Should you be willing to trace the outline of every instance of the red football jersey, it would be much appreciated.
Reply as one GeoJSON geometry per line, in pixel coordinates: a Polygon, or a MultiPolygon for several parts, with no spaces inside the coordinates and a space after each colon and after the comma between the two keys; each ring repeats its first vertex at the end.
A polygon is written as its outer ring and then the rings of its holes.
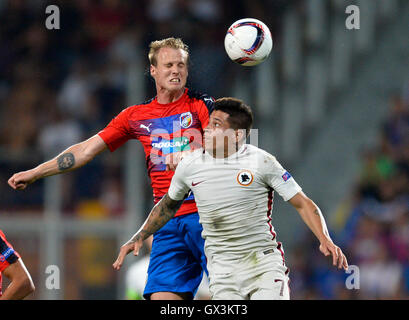
{"type": "Polygon", "coordinates": [[[1,229],[0,231],[0,297],[2,294],[2,277],[1,272],[6,269],[9,265],[16,262],[18,258],[20,258],[19,254],[15,251],[9,242],[7,242],[6,238],[1,229]]]}
{"type": "MultiPolygon", "coordinates": [[[[167,104],[159,104],[156,97],[143,104],[131,106],[125,109],[109,123],[107,127],[98,133],[108,146],[111,153],[130,139],[138,139],[142,144],[145,152],[146,164],[151,182],[155,205],[167,193],[174,171],[166,171],[165,156],[171,153],[195,149],[202,146],[203,129],[208,125],[209,116],[213,109],[214,99],[207,95],[194,92],[186,88],[184,93],[177,101],[167,104]]],[[[175,216],[197,212],[194,196],[190,193],[175,216]]]]}

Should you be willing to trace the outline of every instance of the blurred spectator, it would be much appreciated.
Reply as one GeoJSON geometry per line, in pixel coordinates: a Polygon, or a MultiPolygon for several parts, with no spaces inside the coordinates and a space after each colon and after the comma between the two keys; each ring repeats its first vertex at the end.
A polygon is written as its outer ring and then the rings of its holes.
{"type": "Polygon", "coordinates": [[[91,92],[93,88],[92,80],[90,72],[86,62],[84,61],[78,61],[73,66],[71,71],[62,84],[58,99],[59,108],[67,114],[77,119],[81,119],[85,118],[90,109],[91,92]]]}
{"type": "Polygon", "coordinates": [[[395,261],[394,261],[392,256],[390,256],[386,247],[383,243],[379,243],[376,247],[376,249],[373,253],[372,261],[365,262],[360,264],[360,282],[361,298],[368,299],[394,299],[399,298],[401,288],[402,274],[403,270],[401,265],[395,261]]]}
{"type": "Polygon", "coordinates": [[[111,215],[117,215],[123,212],[125,208],[124,197],[124,192],[123,187],[119,178],[119,174],[115,172],[115,173],[105,176],[102,185],[99,198],[100,203],[104,206],[111,215]]]}
{"type": "Polygon", "coordinates": [[[405,213],[401,215],[391,223],[390,228],[390,237],[388,242],[388,246],[391,250],[391,254],[401,263],[405,265],[405,264],[409,266],[409,210],[407,209],[405,213]]]}
{"type": "Polygon", "coordinates": [[[46,125],[41,128],[38,139],[38,145],[45,159],[53,157],[61,151],[72,145],[81,141],[82,139],[82,131],[77,121],[70,117],[64,115],[64,113],[55,106],[48,108],[48,115],[49,117],[46,125]]]}
{"type": "Polygon", "coordinates": [[[98,51],[106,49],[109,44],[119,35],[123,27],[128,24],[130,19],[129,2],[118,0],[102,0],[100,1],[92,1],[89,6],[85,8],[86,12],[85,13],[86,18],[85,28],[90,38],[93,49],[98,51]]]}
{"type": "Polygon", "coordinates": [[[387,120],[384,125],[383,129],[383,133],[386,139],[385,143],[387,144],[386,148],[388,153],[393,157],[396,162],[400,161],[403,157],[402,152],[405,148],[409,147],[409,106],[405,104],[403,99],[399,96],[393,96],[391,103],[391,109],[390,114],[387,120]]]}
{"type": "MultiPolygon", "coordinates": [[[[32,83],[29,79],[22,79],[9,93],[4,102],[6,108],[2,108],[2,112],[0,120],[0,143],[8,149],[12,153],[20,153],[34,145],[35,145],[35,140],[38,133],[36,119],[32,117],[40,107],[41,93],[44,90],[39,82],[32,83]]],[[[26,65],[26,69],[29,74],[32,70],[30,65],[26,65]]],[[[18,69],[20,65],[15,68],[18,69]]]]}
{"type": "Polygon", "coordinates": [[[361,288],[354,297],[361,299],[395,299],[409,296],[409,172],[408,167],[409,161],[409,118],[408,107],[400,96],[391,97],[391,105],[390,112],[381,130],[381,135],[378,145],[363,154],[363,165],[357,188],[354,206],[341,235],[342,241],[347,248],[347,255],[350,263],[360,267],[361,288]]]}

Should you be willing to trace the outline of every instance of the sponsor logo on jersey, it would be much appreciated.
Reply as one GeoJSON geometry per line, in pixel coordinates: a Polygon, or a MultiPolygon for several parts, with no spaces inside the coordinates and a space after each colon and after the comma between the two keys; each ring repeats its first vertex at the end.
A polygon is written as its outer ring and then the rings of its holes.
{"type": "Polygon", "coordinates": [[[180,123],[181,127],[185,128],[186,129],[190,127],[192,125],[193,121],[193,117],[190,111],[185,113],[181,114],[180,119],[180,123]]]}
{"type": "Polygon", "coordinates": [[[10,248],[7,249],[7,250],[3,252],[0,256],[0,261],[4,262],[4,260],[6,260],[10,255],[14,253],[14,250],[10,248]]]}
{"type": "Polygon", "coordinates": [[[253,182],[254,178],[254,177],[251,171],[247,170],[242,170],[238,173],[237,177],[237,181],[240,185],[244,186],[248,186],[253,182]]]}
{"type": "Polygon", "coordinates": [[[290,173],[286,171],[282,176],[282,177],[285,182],[289,179],[291,178],[291,174],[290,173]]]}
{"type": "Polygon", "coordinates": [[[192,181],[192,186],[195,186],[205,181],[206,180],[204,180],[200,181],[196,182],[196,183],[192,181]]]}
{"type": "Polygon", "coordinates": [[[159,149],[165,154],[182,151],[188,150],[190,149],[189,144],[189,139],[186,137],[179,137],[181,138],[176,138],[172,140],[163,140],[159,142],[154,142],[152,143],[152,147],[159,149]]]}

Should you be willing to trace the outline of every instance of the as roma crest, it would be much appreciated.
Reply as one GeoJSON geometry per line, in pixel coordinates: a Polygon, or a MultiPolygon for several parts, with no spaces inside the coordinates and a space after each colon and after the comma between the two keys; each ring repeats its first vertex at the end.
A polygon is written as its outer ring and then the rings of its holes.
{"type": "Polygon", "coordinates": [[[237,178],[237,182],[242,186],[248,186],[253,182],[254,178],[254,177],[251,171],[247,170],[241,170],[238,174],[236,180],[237,178]]]}

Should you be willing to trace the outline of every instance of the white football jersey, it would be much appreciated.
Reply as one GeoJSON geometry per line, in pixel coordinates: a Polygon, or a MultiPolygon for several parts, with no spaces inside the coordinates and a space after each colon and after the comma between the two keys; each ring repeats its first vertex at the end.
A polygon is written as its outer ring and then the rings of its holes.
{"type": "Polygon", "coordinates": [[[242,254],[256,250],[281,249],[281,244],[277,243],[276,234],[271,223],[271,216],[273,205],[274,190],[287,202],[302,189],[290,175],[271,154],[252,145],[243,144],[237,152],[227,158],[217,159],[202,149],[197,150],[183,159],[178,165],[172,180],[168,193],[173,200],[182,200],[190,189],[194,195],[203,229],[202,236],[205,240],[205,246],[206,254],[210,253],[214,256],[218,254],[242,254]]]}

